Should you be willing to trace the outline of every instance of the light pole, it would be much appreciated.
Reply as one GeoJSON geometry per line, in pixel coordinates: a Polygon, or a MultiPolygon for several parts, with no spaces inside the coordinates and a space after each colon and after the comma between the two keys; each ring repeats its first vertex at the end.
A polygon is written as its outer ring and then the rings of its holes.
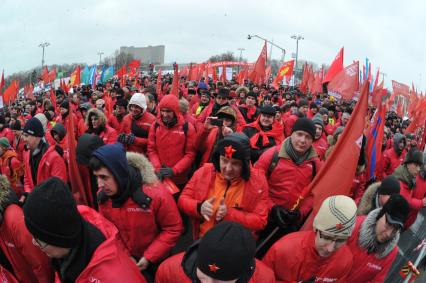
{"type": "Polygon", "coordinates": [[[251,39],[254,37],[256,37],[267,42],[273,46],[281,50],[282,51],[282,55],[281,60],[283,62],[285,58],[286,50],[283,48],[279,46],[273,42],[266,39],[260,36],[256,35],[251,35],[249,34],[247,38],[248,39],[250,40],[251,39]]]}
{"type": "MultiPolygon", "coordinates": [[[[245,48],[237,48],[239,49],[236,49],[240,51],[239,61],[241,64],[242,58],[242,52],[245,51],[245,48]]],[[[240,64],[238,67],[238,73],[240,70],[240,64]]]]}
{"type": "Polygon", "coordinates": [[[294,84],[296,84],[296,76],[298,60],[298,44],[299,40],[303,40],[304,38],[303,36],[299,35],[292,35],[291,38],[296,40],[296,53],[294,73],[294,84]]]}
{"type": "Polygon", "coordinates": [[[43,48],[42,49],[42,69],[44,65],[45,60],[44,62],[45,52],[45,48],[46,48],[51,44],[48,42],[43,42],[39,44],[39,47],[43,48]]]}
{"type": "Polygon", "coordinates": [[[99,56],[99,65],[101,65],[101,60],[102,56],[104,53],[105,52],[99,51],[97,53],[99,56]]]}

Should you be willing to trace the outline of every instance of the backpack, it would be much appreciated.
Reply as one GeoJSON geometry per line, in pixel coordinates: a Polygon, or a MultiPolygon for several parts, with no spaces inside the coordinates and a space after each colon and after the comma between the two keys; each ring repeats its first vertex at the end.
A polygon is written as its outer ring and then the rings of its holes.
{"type": "MultiPolygon", "coordinates": [[[[279,161],[279,158],[278,151],[275,150],[272,157],[271,161],[268,167],[267,173],[267,177],[269,177],[272,173],[272,172],[275,168],[277,165],[279,161]]],[[[312,181],[315,177],[317,172],[316,171],[316,165],[315,161],[311,160],[312,168],[312,181]]]]}
{"type": "MultiPolygon", "coordinates": [[[[138,189],[131,195],[131,199],[140,207],[145,210],[149,208],[150,203],[152,202],[152,198],[145,194],[142,190],[138,189]]],[[[102,191],[100,191],[97,196],[98,202],[101,204],[105,203],[108,199],[108,196],[102,191]]]]}

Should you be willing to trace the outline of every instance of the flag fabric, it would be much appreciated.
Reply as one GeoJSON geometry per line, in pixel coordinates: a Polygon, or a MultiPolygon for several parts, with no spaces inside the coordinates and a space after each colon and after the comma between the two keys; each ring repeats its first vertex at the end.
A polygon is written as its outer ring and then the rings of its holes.
{"type": "Polygon", "coordinates": [[[89,73],[89,77],[88,84],[92,85],[93,89],[96,85],[96,82],[97,68],[95,64],[90,70],[89,73]]]}
{"type": "Polygon", "coordinates": [[[159,97],[162,97],[162,88],[161,90],[162,84],[162,71],[160,68],[158,71],[156,86],[156,92],[159,97]]]}
{"type": "Polygon", "coordinates": [[[413,112],[412,122],[410,124],[406,129],[406,133],[415,133],[418,128],[422,128],[424,125],[426,121],[426,110],[425,112],[426,106],[426,99],[424,98],[418,102],[416,107],[414,111],[413,112]]]}
{"type": "Polygon", "coordinates": [[[137,77],[139,75],[140,67],[140,61],[138,60],[133,60],[128,64],[129,70],[128,76],[131,77],[137,77]]]}
{"type": "Polygon", "coordinates": [[[55,110],[55,113],[58,113],[57,109],[56,96],[55,92],[53,87],[51,85],[50,92],[50,100],[55,110]]]}
{"type": "Polygon", "coordinates": [[[327,73],[324,78],[323,83],[326,83],[332,80],[339,72],[343,70],[344,49],[343,47],[342,47],[336,56],[331,65],[327,73]]]}
{"type": "Polygon", "coordinates": [[[274,80],[272,84],[275,89],[278,89],[279,87],[280,82],[286,77],[291,77],[293,73],[294,63],[295,61],[293,60],[289,60],[291,61],[284,62],[281,67],[280,67],[274,80]]]}
{"type": "Polygon", "coordinates": [[[408,85],[392,80],[392,84],[393,92],[395,95],[401,95],[408,98],[410,97],[410,90],[408,85]]]}
{"type": "Polygon", "coordinates": [[[81,81],[81,72],[79,64],[70,76],[70,80],[69,85],[71,86],[75,86],[80,85],[81,81]]]}
{"type": "Polygon", "coordinates": [[[213,67],[212,70],[212,79],[215,84],[217,81],[218,81],[216,67],[213,67]]]}
{"type": "Polygon", "coordinates": [[[49,82],[53,83],[55,80],[57,76],[57,74],[56,67],[53,67],[49,73],[48,75],[49,79],[48,78],[49,82]]]}
{"type": "Polygon", "coordinates": [[[348,100],[352,99],[359,88],[359,62],[357,61],[352,64],[348,66],[334,76],[327,86],[328,91],[335,94],[336,97],[348,100]]]}
{"type": "Polygon", "coordinates": [[[367,159],[367,181],[375,178],[375,174],[376,166],[379,162],[382,154],[381,150],[383,137],[384,133],[385,117],[386,111],[386,104],[380,103],[373,118],[372,126],[371,129],[367,135],[366,153],[367,159]]]}
{"type": "Polygon", "coordinates": [[[269,84],[269,80],[272,72],[272,68],[270,64],[266,69],[265,73],[264,84],[268,84],[267,85],[269,84]]]}
{"type": "Polygon", "coordinates": [[[260,84],[264,81],[266,68],[267,52],[267,45],[266,40],[260,54],[256,62],[252,71],[249,75],[249,79],[254,83],[260,84]]]}
{"type": "Polygon", "coordinates": [[[49,74],[48,67],[46,66],[42,69],[41,74],[41,79],[45,84],[49,83],[49,74]]]}
{"type": "Polygon", "coordinates": [[[171,89],[170,94],[177,95],[175,96],[179,97],[179,88],[178,90],[179,84],[179,77],[178,66],[175,62],[173,66],[174,68],[174,73],[173,78],[172,85],[171,89]]]}
{"type": "Polygon", "coordinates": [[[307,63],[305,63],[303,68],[302,79],[302,80],[299,86],[299,89],[301,92],[306,94],[308,82],[308,70],[309,68],[307,63]]]}
{"type": "Polygon", "coordinates": [[[4,75],[4,71],[3,69],[1,78],[0,83],[0,96],[2,93],[2,91],[5,85],[4,75]]]}
{"type": "Polygon", "coordinates": [[[117,72],[118,79],[119,77],[120,79],[124,77],[127,72],[126,67],[126,65],[122,66],[117,72]]]}
{"type": "Polygon", "coordinates": [[[102,83],[106,83],[107,81],[113,77],[114,73],[114,66],[109,66],[111,67],[105,68],[103,69],[100,80],[102,83]]]}
{"type": "Polygon", "coordinates": [[[367,81],[362,87],[361,95],[357,103],[349,121],[330,155],[311,183],[304,190],[300,198],[302,199],[312,192],[313,198],[313,210],[309,217],[302,228],[302,230],[312,230],[313,219],[318,211],[323,201],[328,197],[334,195],[349,195],[355,174],[361,148],[365,123],[365,118],[367,114],[368,102],[368,96],[369,84],[367,81]]]}
{"type": "Polygon", "coordinates": [[[314,77],[314,79],[313,88],[311,92],[313,94],[318,94],[323,92],[322,84],[323,76],[324,76],[323,73],[322,67],[319,71],[315,72],[314,77]]]}
{"type": "Polygon", "coordinates": [[[220,81],[222,82],[226,82],[226,67],[224,64],[222,67],[221,77],[220,75],[220,81]]]}
{"type": "Polygon", "coordinates": [[[12,102],[16,100],[17,95],[19,88],[19,81],[15,80],[13,80],[9,86],[6,89],[3,94],[3,103],[7,104],[12,102]]]}
{"type": "Polygon", "coordinates": [[[81,76],[81,80],[84,85],[88,85],[89,83],[90,75],[90,71],[88,65],[86,65],[82,72],[81,76]]]}

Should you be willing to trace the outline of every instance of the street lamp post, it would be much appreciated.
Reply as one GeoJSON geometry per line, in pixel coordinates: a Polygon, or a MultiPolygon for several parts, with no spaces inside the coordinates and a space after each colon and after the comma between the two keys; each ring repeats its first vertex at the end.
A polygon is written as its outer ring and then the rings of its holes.
{"type": "MultiPolygon", "coordinates": [[[[237,50],[241,51],[240,52],[239,58],[239,62],[241,63],[242,59],[242,52],[245,51],[245,48],[238,48],[237,50]]],[[[240,70],[240,65],[238,67],[238,73],[240,70]]]]}
{"type": "Polygon", "coordinates": [[[44,62],[45,52],[45,48],[46,48],[51,44],[48,42],[43,42],[39,44],[39,47],[43,48],[42,49],[42,69],[44,65],[45,60],[44,62]]]}
{"type": "Polygon", "coordinates": [[[99,65],[101,65],[101,60],[102,56],[104,53],[105,52],[99,51],[97,53],[99,56],[99,65]]]}
{"type": "Polygon", "coordinates": [[[303,36],[299,35],[292,35],[291,38],[296,40],[296,53],[294,73],[294,84],[296,84],[296,75],[295,75],[297,70],[298,64],[297,66],[298,62],[298,44],[299,40],[303,40],[304,38],[303,36]]]}
{"type": "Polygon", "coordinates": [[[281,60],[283,62],[285,58],[286,50],[283,48],[279,46],[273,42],[262,37],[257,35],[251,35],[249,34],[247,38],[248,39],[250,40],[251,39],[254,37],[256,37],[267,42],[273,46],[281,50],[282,51],[282,55],[281,60]]]}

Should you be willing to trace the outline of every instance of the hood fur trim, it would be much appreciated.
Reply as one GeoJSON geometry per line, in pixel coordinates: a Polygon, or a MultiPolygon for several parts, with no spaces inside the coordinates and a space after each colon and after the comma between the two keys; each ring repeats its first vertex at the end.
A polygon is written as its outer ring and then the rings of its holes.
{"type": "Polygon", "coordinates": [[[105,127],[107,123],[107,120],[105,114],[96,108],[91,108],[87,113],[85,120],[86,125],[89,127],[90,124],[91,126],[91,122],[89,119],[92,115],[96,116],[99,120],[101,126],[105,127]]]}
{"type": "Polygon", "coordinates": [[[376,226],[376,219],[380,212],[382,208],[378,208],[370,212],[367,216],[364,221],[361,225],[359,234],[358,243],[362,248],[374,253],[377,258],[381,259],[385,257],[397,246],[400,236],[400,232],[398,231],[393,238],[389,241],[385,243],[378,243],[376,240],[375,228],[376,226]]]}
{"type": "Polygon", "coordinates": [[[145,184],[153,184],[159,181],[155,173],[154,168],[153,166],[147,158],[142,154],[134,152],[127,152],[126,155],[129,166],[130,165],[138,169],[142,176],[144,185],[145,184]]]}
{"type": "Polygon", "coordinates": [[[381,183],[382,182],[376,182],[372,184],[371,184],[364,193],[360,201],[358,206],[357,215],[366,215],[373,209],[372,205],[373,203],[373,199],[376,195],[377,190],[381,183]]]}
{"type": "Polygon", "coordinates": [[[0,207],[4,207],[4,206],[9,200],[8,195],[9,197],[10,190],[9,192],[10,184],[6,176],[4,175],[0,175],[0,207]]]}

